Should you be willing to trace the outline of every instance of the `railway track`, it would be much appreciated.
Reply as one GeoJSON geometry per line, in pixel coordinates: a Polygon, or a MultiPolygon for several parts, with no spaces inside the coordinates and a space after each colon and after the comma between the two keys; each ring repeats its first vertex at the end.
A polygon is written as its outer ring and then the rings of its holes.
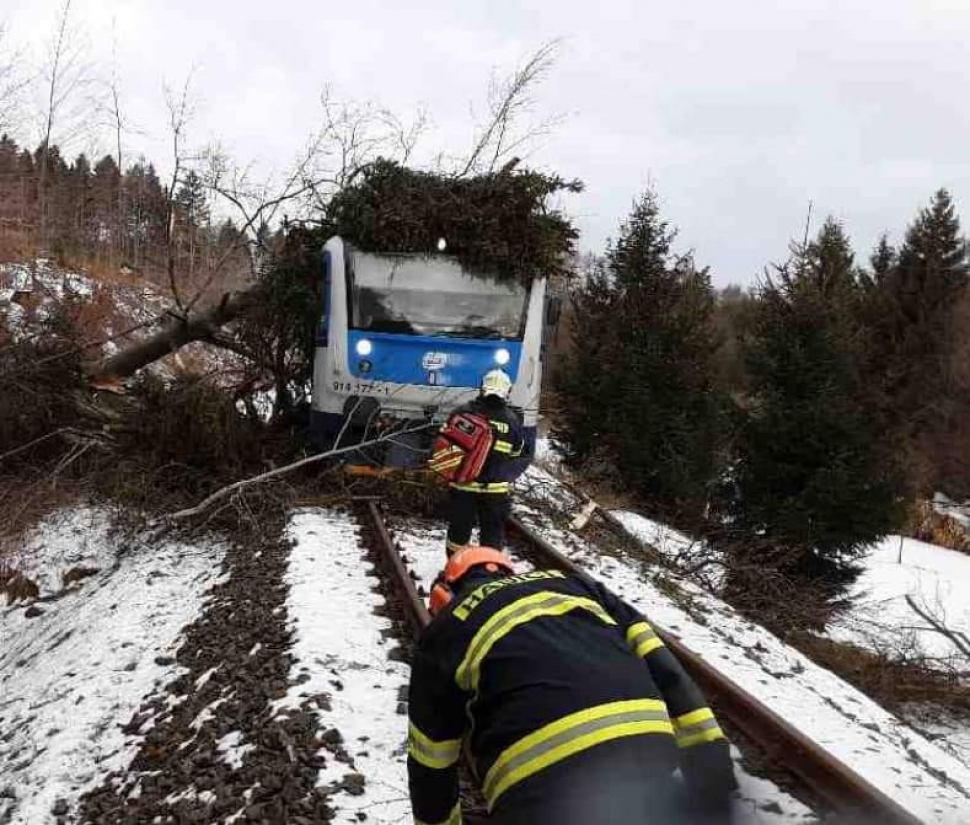
{"type": "MultiPolygon", "coordinates": [[[[676,636],[655,625],[657,632],[708,696],[729,728],[742,734],[745,739],[759,749],[766,763],[780,768],[792,776],[821,810],[820,819],[841,825],[917,825],[921,822],[844,763],[834,757],[765,705],[688,649],[676,636]]],[[[414,638],[431,619],[398,547],[386,525],[378,503],[372,500],[361,506],[360,517],[372,538],[371,547],[394,593],[392,598],[408,626],[408,631],[414,638]]],[[[518,520],[511,518],[509,524],[521,554],[536,566],[572,573],[582,572],[576,564],[518,520]]]]}

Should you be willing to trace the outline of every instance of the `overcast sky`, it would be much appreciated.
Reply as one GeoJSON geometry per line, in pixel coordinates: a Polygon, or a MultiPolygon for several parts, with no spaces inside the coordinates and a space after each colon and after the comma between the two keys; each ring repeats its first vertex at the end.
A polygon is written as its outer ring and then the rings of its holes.
{"type": "MultiPolygon", "coordinates": [[[[817,220],[830,213],[843,220],[863,258],[883,230],[895,239],[938,186],[951,187],[960,206],[970,191],[970,4],[964,0],[828,0],[713,0],[572,2],[326,2],[322,0],[74,0],[75,14],[86,30],[91,59],[110,72],[112,27],[117,31],[118,65],[127,105],[142,134],[129,136],[129,151],[142,151],[164,168],[167,154],[162,82],[179,85],[194,65],[198,106],[189,137],[196,145],[220,138],[237,157],[283,167],[291,162],[318,121],[320,89],[328,83],[342,99],[373,100],[405,116],[424,105],[433,119],[425,150],[465,150],[493,70],[504,71],[552,37],[563,39],[557,66],[537,94],[537,115],[563,113],[567,118],[528,160],[586,182],[586,191],[565,204],[582,230],[581,248],[599,252],[643,187],[652,183],[660,193],[665,216],[680,228],[680,249],[693,248],[700,263],[710,265],[717,285],[753,282],[768,262],[785,258],[789,239],[802,233],[809,200],[817,220]]],[[[0,0],[0,15],[13,39],[28,47],[39,46],[52,27],[60,0],[0,0]]]]}

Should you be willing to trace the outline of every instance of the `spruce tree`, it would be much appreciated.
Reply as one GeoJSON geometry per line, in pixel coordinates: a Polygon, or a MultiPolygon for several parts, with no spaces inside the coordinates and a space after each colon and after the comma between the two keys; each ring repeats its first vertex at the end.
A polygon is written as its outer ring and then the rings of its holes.
{"type": "Polygon", "coordinates": [[[871,279],[872,283],[877,286],[884,284],[895,269],[897,258],[897,253],[894,247],[889,243],[888,236],[884,233],[880,238],[870,258],[870,265],[872,274],[871,279]]]}
{"type": "Polygon", "coordinates": [[[947,451],[946,440],[958,419],[969,417],[970,413],[955,376],[959,329],[956,312],[967,292],[970,264],[951,196],[944,188],[935,193],[928,208],[922,209],[908,231],[894,261],[878,250],[872,262],[878,284],[873,298],[872,325],[880,343],[881,357],[875,365],[876,379],[887,401],[882,411],[888,426],[905,440],[915,475],[914,483],[926,495],[942,480],[936,470],[940,453],[947,451]]]}
{"type": "Polygon", "coordinates": [[[892,454],[883,443],[883,433],[866,378],[868,340],[860,316],[862,294],[849,241],[840,225],[830,217],[814,242],[796,250],[792,261],[761,287],[743,347],[750,384],[750,402],[737,438],[736,493],[733,503],[733,527],[758,539],[758,559],[743,540],[734,548],[735,562],[763,565],[799,580],[821,584],[833,594],[854,575],[854,562],[870,544],[893,528],[899,519],[900,480],[892,454]]]}
{"type": "Polygon", "coordinates": [[[661,217],[656,194],[648,191],[637,201],[615,244],[610,244],[602,271],[574,296],[577,317],[575,358],[561,372],[558,387],[566,408],[567,427],[562,436],[575,457],[585,458],[599,450],[630,489],[651,503],[684,518],[697,517],[703,511],[713,470],[719,407],[713,391],[713,292],[707,270],[697,270],[690,257],[678,258],[670,251],[675,233],[661,217]]]}
{"type": "Polygon", "coordinates": [[[567,458],[578,464],[587,462],[605,449],[604,437],[607,425],[607,400],[615,397],[619,368],[611,365],[617,357],[616,320],[613,314],[617,298],[617,291],[603,259],[597,259],[570,296],[573,311],[570,315],[570,351],[553,376],[555,387],[562,401],[559,426],[553,434],[566,449],[567,458]]]}

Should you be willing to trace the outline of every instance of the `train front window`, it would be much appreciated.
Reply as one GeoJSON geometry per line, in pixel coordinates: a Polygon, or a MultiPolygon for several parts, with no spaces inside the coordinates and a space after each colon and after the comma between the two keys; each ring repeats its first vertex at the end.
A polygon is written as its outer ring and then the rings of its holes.
{"type": "Polygon", "coordinates": [[[354,329],[380,332],[473,338],[516,339],[523,337],[528,290],[521,285],[469,274],[454,260],[446,258],[411,256],[377,256],[351,250],[347,257],[347,276],[349,285],[351,324],[354,329]]]}

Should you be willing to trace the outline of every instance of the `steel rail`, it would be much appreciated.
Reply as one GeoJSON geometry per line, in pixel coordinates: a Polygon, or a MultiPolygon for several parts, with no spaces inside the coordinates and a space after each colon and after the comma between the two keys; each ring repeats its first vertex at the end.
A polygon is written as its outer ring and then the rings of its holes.
{"type": "MultiPolygon", "coordinates": [[[[429,612],[417,591],[398,548],[386,527],[380,510],[375,501],[367,501],[367,509],[376,537],[380,553],[385,563],[385,569],[402,597],[403,606],[415,638],[422,629],[430,623],[431,617],[429,612]]],[[[488,816],[467,811],[463,816],[464,825],[488,825],[488,816]]],[[[475,772],[468,759],[468,754],[463,752],[462,759],[470,776],[474,776],[475,772]]]]}
{"type": "MultiPolygon", "coordinates": [[[[720,710],[733,725],[765,751],[768,758],[783,766],[845,821],[879,821],[880,825],[922,825],[920,820],[742,688],[731,681],[668,631],[651,622],[658,634],[705,693],[715,699],[720,710]]],[[[367,501],[367,509],[387,571],[402,599],[402,603],[415,636],[430,622],[430,615],[385,524],[377,502],[367,501]]],[[[572,574],[583,573],[582,568],[513,516],[509,521],[511,527],[527,542],[546,565],[572,574]]]]}
{"type": "MultiPolygon", "coordinates": [[[[848,821],[878,822],[882,825],[922,825],[922,821],[911,814],[892,799],[727,677],[686,646],[675,636],[650,620],[656,632],[706,694],[714,698],[725,717],[745,735],[762,748],[770,759],[785,767],[825,803],[848,821]]],[[[574,574],[585,571],[515,517],[511,517],[508,522],[538,553],[550,567],[574,574]]]]}
{"type": "Polygon", "coordinates": [[[378,547],[385,562],[387,571],[394,581],[402,597],[404,608],[415,636],[430,622],[431,617],[423,601],[419,595],[399,551],[386,527],[383,517],[375,501],[367,501],[367,508],[373,527],[378,539],[378,547]]]}

